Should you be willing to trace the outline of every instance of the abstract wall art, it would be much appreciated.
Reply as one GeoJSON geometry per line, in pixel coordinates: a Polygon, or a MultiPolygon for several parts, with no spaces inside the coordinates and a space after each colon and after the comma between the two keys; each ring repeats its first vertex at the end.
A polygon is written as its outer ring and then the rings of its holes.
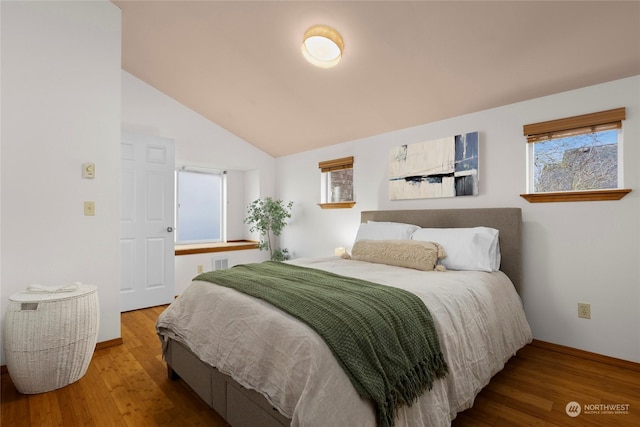
{"type": "Polygon", "coordinates": [[[478,195],[478,132],[464,134],[390,148],[389,156],[389,196],[390,200],[433,198],[478,195]]]}

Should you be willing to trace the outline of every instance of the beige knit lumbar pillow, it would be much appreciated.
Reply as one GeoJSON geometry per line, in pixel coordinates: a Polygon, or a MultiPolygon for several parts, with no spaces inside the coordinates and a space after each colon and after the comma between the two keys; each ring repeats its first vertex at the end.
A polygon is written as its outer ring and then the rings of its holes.
{"type": "Polygon", "coordinates": [[[355,260],[384,264],[427,271],[434,270],[442,271],[447,270],[442,266],[437,264],[439,259],[446,257],[444,249],[437,243],[424,241],[406,240],[358,240],[354,245],[352,251],[351,258],[355,260]]]}

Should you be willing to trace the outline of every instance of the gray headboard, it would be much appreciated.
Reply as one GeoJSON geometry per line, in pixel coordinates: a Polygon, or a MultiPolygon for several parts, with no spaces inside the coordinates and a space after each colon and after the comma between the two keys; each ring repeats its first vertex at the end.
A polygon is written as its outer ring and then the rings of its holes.
{"type": "Polygon", "coordinates": [[[519,293],[522,281],[522,220],[520,208],[475,208],[473,209],[438,209],[416,210],[397,210],[365,211],[361,212],[361,222],[372,221],[388,221],[414,224],[421,227],[444,228],[454,228],[484,226],[499,229],[499,241],[501,253],[501,270],[510,278],[519,293]]]}

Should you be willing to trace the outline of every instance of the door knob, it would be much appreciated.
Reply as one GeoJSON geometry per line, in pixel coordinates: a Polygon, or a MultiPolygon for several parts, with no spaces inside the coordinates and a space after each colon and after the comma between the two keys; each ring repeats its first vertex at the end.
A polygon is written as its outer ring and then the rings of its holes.
{"type": "Polygon", "coordinates": [[[170,226],[168,227],[167,228],[167,232],[171,232],[170,233],[174,231],[174,228],[170,226]]]}

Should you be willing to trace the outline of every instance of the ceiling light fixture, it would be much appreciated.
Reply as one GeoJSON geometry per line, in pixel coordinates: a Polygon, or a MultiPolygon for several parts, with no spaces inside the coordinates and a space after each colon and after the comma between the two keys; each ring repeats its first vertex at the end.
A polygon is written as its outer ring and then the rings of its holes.
{"type": "Polygon", "coordinates": [[[309,28],[305,33],[303,39],[302,48],[303,56],[312,64],[324,68],[329,68],[337,65],[341,58],[344,47],[344,43],[340,34],[333,28],[323,25],[316,25],[309,28]]]}

